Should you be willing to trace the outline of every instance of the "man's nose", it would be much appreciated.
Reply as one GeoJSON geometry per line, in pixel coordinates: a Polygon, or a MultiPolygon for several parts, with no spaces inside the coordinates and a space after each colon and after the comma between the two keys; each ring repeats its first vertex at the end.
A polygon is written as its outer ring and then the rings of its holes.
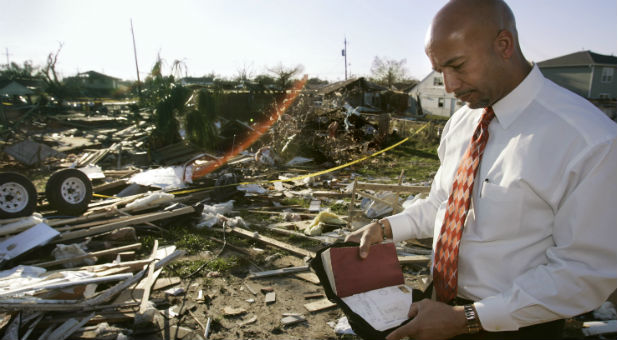
{"type": "Polygon", "coordinates": [[[458,77],[454,75],[450,72],[444,72],[443,75],[445,88],[447,93],[451,93],[457,91],[461,86],[461,82],[458,78],[458,77]]]}

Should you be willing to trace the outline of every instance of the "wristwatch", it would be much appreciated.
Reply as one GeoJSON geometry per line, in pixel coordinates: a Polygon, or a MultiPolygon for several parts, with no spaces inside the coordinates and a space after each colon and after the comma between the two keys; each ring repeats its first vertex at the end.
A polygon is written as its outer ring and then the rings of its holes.
{"type": "Polygon", "coordinates": [[[384,240],[388,239],[386,238],[385,229],[385,225],[382,219],[373,219],[372,222],[376,223],[381,227],[383,239],[384,240]]]}
{"type": "Polygon", "coordinates": [[[474,309],[474,305],[470,304],[468,305],[464,305],[464,311],[466,319],[466,324],[468,332],[468,334],[474,334],[480,332],[482,329],[482,327],[475,308],[474,309]]]}

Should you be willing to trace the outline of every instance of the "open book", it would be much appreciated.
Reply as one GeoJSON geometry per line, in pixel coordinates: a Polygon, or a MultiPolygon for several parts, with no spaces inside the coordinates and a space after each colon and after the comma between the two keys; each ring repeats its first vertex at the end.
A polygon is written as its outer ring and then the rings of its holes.
{"type": "Polygon", "coordinates": [[[332,291],[346,303],[350,309],[360,316],[376,330],[383,331],[398,326],[408,319],[407,314],[412,302],[412,289],[404,285],[404,279],[402,270],[397,258],[395,247],[393,243],[384,243],[371,246],[368,257],[364,260],[359,257],[358,247],[332,247],[322,252],[321,257],[324,269],[332,291]]]}

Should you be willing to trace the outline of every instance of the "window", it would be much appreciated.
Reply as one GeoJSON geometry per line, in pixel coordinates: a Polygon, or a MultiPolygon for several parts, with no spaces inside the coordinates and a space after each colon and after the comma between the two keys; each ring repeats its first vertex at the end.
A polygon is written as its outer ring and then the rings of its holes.
{"type": "Polygon", "coordinates": [[[608,67],[604,67],[602,70],[601,82],[606,83],[608,83],[612,81],[614,73],[614,68],[608,67]]]}
{"type": "Polygon", "coordinates": [[[444,98],[439,98],[438,101],[438,107],[444,107],[444,98]]]}
{"type": "Polygon", "coordinates": [[[436,86],[441,86],[443,85],[443,81],[442,77],[434,77],[433,81],[433,85],[436,86]]]}
{"type": "Polygon", "coordinates": [[[610,98],[608,93],[600,93],[599,95],[599,99],[608,99],[610,98]]]}

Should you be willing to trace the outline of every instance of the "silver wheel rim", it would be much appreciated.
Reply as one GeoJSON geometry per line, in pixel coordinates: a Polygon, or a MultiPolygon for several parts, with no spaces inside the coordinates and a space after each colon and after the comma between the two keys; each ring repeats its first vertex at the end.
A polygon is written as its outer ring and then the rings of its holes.
{"type": "Polygon", "coordinates": [[[0,208],[4,211],[10,213],[16,213],[21,211],[27,206],[29,201],[28,192],[26,188],[20,184],[15,182],[9,182],[1,185],[0,188],[0,208]]]}
{"type": "Polygon", "coordinates": [[[83,181],[76,177],[69,177],[62,182],[60,189],[61,196],[64,201],[71,204],[77,204],[81,203],[84,199],[86,195],[86,187],[83,181]]]}

